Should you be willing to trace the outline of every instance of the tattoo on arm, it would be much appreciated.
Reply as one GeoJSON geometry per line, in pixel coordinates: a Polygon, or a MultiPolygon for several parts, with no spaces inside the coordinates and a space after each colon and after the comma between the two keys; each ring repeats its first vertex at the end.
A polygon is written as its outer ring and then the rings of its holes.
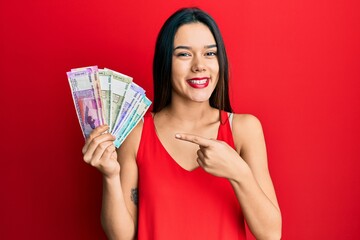
{"type": "Polygon", "coordinates": [[[138,203],[138,188],[132,188],[131,191],[131,199],[137,207],[138,203]]]}

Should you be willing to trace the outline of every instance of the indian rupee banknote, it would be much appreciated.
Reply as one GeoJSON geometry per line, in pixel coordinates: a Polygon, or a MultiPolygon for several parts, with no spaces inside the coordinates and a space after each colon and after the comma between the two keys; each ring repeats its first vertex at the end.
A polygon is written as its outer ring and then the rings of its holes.
{"type": "Polygon", "coordinates": [[[73,72],[67,72],[68,80],[71,88],[72,94],[73,99],[79,121],[84,137],[87,138],[93,129],[102,124],[101,118],[102,118],[99,114],[95,91],[93,84],[93,80],[91,76],[91,70],[89,69],[82,70],[73,72]]]}
{"type": "Polygon", "coordinates": [[[99,69],[96,65],[87,67],[71,69],[67,74],[77,115],[84,137],[88,138],[93,129],[106,123],[109,127],[108,132],[114,135],[116,138],[113,145],[119,147],[145,114],[151,105],[151,101],[146,97],[144,89],[133,81],[132,77],[107,68],[99,69]]]}
{"type": "Polygon", "coordinates": [[[118,148],[123,142],[126,138],[140,121],[143,117],[149,108],[152,102],[145,96],[142,99],[142,100],[138,106],[137,105],[136,110],[129,120],[125,123],[123,129],[121,130],[115,135],[116,139],[114,143],[114,145],[118,148]]]}
{"type": "Polygon", "coordinates": [[[126,120],[129,116],[136,105],[138,105],[145,94],[145,91],[140,86],[133,82],[130,85],[130,86],[126,92],[123,103],[123,105],[117,119],[116,120],[116,125],[114,125],[114,129],[112,131],[113,134],[115,134],[119,131],[126,120]]]}
{"type": "Polygon", "coordinates": [[[111,85],[110,89],[111,93],[110,100],[110,123],[109,121],[110,132],[112,132],[115,126],[116,121],[119,114],[124,107],[123,101],[124,101],[125,94],[129,87],[133,79],[130,77],[115,71],[106,68],[104,69],[110,71],[111,75],[111,85]]]}

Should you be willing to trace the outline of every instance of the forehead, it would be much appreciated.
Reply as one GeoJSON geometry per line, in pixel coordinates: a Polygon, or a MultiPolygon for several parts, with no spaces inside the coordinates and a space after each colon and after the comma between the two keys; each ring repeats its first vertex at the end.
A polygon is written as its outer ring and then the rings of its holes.
{"type": "Polygon", "coordinates": [[[186,24],[181,26],[177,31],[174,38],[174,48],[178,45],[193,46],[199,46],[204,47],[202,46],[209,45],[217,43],[216,42],[214,37],[210,30],[205,24],[201,23],[189,23],[191,24],[186,24]]]}

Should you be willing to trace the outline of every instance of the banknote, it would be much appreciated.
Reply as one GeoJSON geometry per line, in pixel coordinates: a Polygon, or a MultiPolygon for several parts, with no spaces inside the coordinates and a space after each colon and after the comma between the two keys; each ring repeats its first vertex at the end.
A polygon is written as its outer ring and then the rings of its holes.
{"type": "Polygon", "coordinates": [[[123,107],[122,107],[118,116],[116,120],[117,125],[114,125],[114,129],[111,131],[115,134],[117,133],[131,113],[136,105],[138,105],[145,94],[145,91],[139,86],[135,83],[133,81],[130,85],[130,86],[126,92],[123,102],[123,107]]]}
{"type": "Polygon", "coordinates": [[[111,74],[111,85],[110,92],[111,90],[110,103],[110,114],[109,121],[110,131],[112,132],[116,124],[115,124],[119,114],[122,110],[124,108],[124,104],[123,103],[126,91],[128,90],[131,83],[133,79],[130,77],[110,69],[105,68],[105,70],[108,70],[111,74]]]}
{"type": "Polygon", "coordinates": [[[111,97],[111,71],[102,69],[99,69],[98,72],[99,78],[101,102],[103,115],[104,117],[104,123],[106,123],[109,127],[110,125],[110,115],[111,109],[110,105],[111,97]]]}
{"type": "Polygon", "coordinates": [[[130,133],[140,121],[145,114],[149,108],[152,102],[145,96],[144,96],[138,106],[136,106],[136,109],[128,120],[123,126],[123,128],[119,130],[119,132],[115,135],[116,139],[114,143],[116,147],[119,147],[130,133]]]}
{"type": "Polygon", "coordinates": [[[75,68],[68,72],[67,75],[72,94],[74,104],[81,129],[85,138],[89,137],[90,133],[98,126],[106,123],[109,127],[109,132],[116,137],[114,144],[118,148],[139,122],[148,110],[152,102],[146,97],[145,90],[140,86],[134,82],[132,77],[126,75],[108,68],[100,69],[96,66],[88,66],[90,67],[75,68]]]}
{"type": "Polygon", "coordinates": [[[91,74],[92,70],[88,69],[72,72],[67,72],[68,80],[71,88],[72,94],[73,99],[79,121],[84,137],[87,138],[93,129],[102,124],[101,118],[102,118],[99,114],[95,91],[91,74]]]}
{"type": "Polygon", "coordinates": [[[102,107],[102,103],[100,97],[100,86],[98,74],[98,67],[96,66],[90,66],[86,67],[71,69],[71,72],[80,72],[84,70],[88,70],[89,71],[89,75],[91,79],[92,84],[94,89],[95,101],[97,108],[98,115],[100,116],[100,124],[104,124],[104,119],[102,107]]]}

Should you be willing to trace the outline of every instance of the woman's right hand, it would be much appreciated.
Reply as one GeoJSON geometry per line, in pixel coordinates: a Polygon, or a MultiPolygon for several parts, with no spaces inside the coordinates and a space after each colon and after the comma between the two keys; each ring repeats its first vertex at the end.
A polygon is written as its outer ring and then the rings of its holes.
{"type": "Polygon", "coordinates": [[[110,128],[106,125],[102,125],[94,129],[86,141],[84,146],[82,150],[83,156],[84,161],[92,166],[96,168],[106,177],[110,178],[119,175],[120,169],[120,165],[117,160],[117,154],[116,149],[113,143],[115,137],[109,133],[105,132],[110,128]]]}

